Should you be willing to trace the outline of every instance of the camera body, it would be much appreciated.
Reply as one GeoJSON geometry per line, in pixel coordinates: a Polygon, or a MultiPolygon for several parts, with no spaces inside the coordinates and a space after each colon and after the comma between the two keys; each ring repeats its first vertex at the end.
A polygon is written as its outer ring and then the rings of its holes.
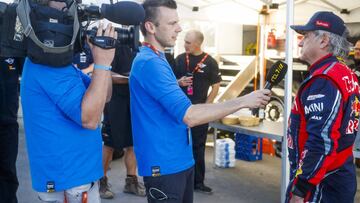
{"type": "MultiPolygon", "coordinates": [[[[71,64],[75,53],[82,52],[87,37],[95,41],[103,41],[97,40],[96,29],[88,30],[90,23],[103,18],[109,18],[119,24],[126,22],[126,28],[115,28],[118,33],[118,38],[111,43],[107,44],[107,48],[115,48],[118,44],[124,46],[129,46],[135,53],[138,49],[139,43],[139,24],[143,20],[139,18],[133,25],[129,25],[126,16],[119,16],[117,13],[119,9],[124,9],[130,6],[134,10],[139,13],[143,12],[142,7],[136,3],[132,2],[117,4],[97,6],[80,4],[73,0],[56,0],[66,3],[66,7],[61,10],[47,6],[49,1],[45,0],[22,0],[17,4],[7,4],[0,2],[0,22],[1,29],[0,56],[23,57],[27,56],[35,63],[46,65],[53,67],[62,67],[71,64]]],[[[102,48],[102,44],[93,43],[102,48]]]]}

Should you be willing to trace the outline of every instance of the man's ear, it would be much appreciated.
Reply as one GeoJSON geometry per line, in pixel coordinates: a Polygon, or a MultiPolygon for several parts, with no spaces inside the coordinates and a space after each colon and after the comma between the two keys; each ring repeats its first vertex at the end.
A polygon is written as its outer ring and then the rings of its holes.
{"type": "Polygon", "coordinates": [[[155,26],[152,22],[148,21],[146,21],[144,25],[147,32],[151,34],[154,34],[155,32],[155,26]]]}
{"type": "Polygon", "coordinates": [[[330,45],[330,38],[327,34],[323,34],[322,38],[321,36],[320,48],[324,49],[325,48],[330,45]]]}

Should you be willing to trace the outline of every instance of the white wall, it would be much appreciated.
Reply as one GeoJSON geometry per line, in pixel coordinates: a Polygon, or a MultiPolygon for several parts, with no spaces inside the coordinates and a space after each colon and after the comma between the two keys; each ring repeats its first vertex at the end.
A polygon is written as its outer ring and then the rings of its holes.
{"type": "Polygon", "coordinates": [[[191,9],[180,4],[178,6],[178,12],[181,20],[206,20],[212,22],[219,22],[239,24],[245,24],[256,25],[258,21],[258,12],[254,10],[244,7],[237,3],[224,1],[225,2],[216,4],[203,8],[200,7],[200,10],[197,12],[193,12],[191,9]]]}
{"type": "Polygon", "coordinates": [[[225,23],[219,23],[217,26],[216,37],[216,41],[217,53],[220,54],[235,54],[237,55],[242,54],[243,40],[243,26],[241,25],[225,23]]]}

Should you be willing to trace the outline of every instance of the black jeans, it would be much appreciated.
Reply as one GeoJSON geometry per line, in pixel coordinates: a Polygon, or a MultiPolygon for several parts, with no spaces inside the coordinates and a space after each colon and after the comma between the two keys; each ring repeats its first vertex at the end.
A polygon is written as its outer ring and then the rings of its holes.
{"type": "Polygon", "coordinates": [[[17,122],[12,124],[0,124],[0,202],[13,203],[17,203],[16,193],[19,184],[16,173],[16,162],[18,151],[18,127],[19,129],[17,122]]]}
{"type": "Polygon", "coordinates": [[[194,169],[192,166],[191,168],[181,172],[175,174],[165,175],[157,177],[153,177],[149,176],[143,178],[146,189],[148,203],[193,203],[193,199],[194,181],[193,182],[194,174],[194,169]]]}
{"type": "Polygon", "coordinates": [[[205,147],[208,129],[208,124],[197,126],[191,129],[192,131],[193,152],[193,156],[195,161],[195,173],[194,184],[195,186],[204,183],[205,175],[205,147]]]}

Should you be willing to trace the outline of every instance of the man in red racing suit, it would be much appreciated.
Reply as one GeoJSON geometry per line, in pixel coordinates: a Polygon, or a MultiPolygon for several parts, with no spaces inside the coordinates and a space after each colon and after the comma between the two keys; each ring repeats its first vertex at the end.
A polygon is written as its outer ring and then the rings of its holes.
{"type": "Polygon", "coordinates": [[[345,56],[348,50],[348,43],[345,36],[347,30],[341,18],[330,12],[316,12],[306,26],[292,26],[293,30],[305,36],[299,44],[302,48],[300,58],[310,64],[309,70],[310,74],[301,85],[294,102],[289,120],[289,126],[287,136],[290,166],[290,181],[287,192],[286,202],[313,202],[336,203],[340,202],[349,203],[353,202],[356,191],[356,174],[353,159],[352,149],[358,127],[360,111],[360,100],[358,80],[356,76],[339,58],[345,56]]]}

